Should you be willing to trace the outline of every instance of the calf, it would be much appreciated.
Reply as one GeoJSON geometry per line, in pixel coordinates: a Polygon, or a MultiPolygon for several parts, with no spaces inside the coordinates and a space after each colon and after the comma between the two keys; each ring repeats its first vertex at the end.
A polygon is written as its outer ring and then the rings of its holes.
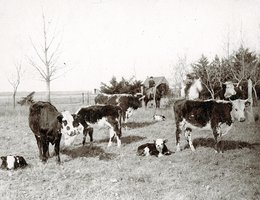
{"type": "MultiPolygon", "coordinates": [[[[75,114],[75,121],[79,122],[84,128],[83,129],[83,145],[85,144],[86,136],[88,133],[89,135],[91,143],[93,140],[93,129],[94,125],[98,125],[100,127],[108,127],[109,129],[110,137],[109,141],[108,146],[112,146],[112,139],[116,136],[118,148],[121,144],[120,136],[121,138],[121,126],[122,110],[119,106],[107,105],[92,105],[94,106],[90,106],[79,109],[75,114]]],[[[65,140],[67,136],[65,136],[65,140]]]]}
{"type": "Polygon", "coordinates": [[[251,103],[246,100],[239,99],[232,101],[222,101],[208,100],[204,101],[184,100],[179,100],[175,102],[174,107],[174,111],[176,123],[176,139],[177,151],[180,151],[180,135],[182,131],[184,131],[191,150],[195,151],[192,143],[191,136],[192,128],[208,129],[213,131],[215,142],[215,148],[217,152],[223,151],[223,143],[221,140],[222,136],[228,133],[232,126],[235,120],[241,122],[245,121],[245,107],[251,103]],[[221,145],[219,147],[218,143],[220,141],[221,145]]]}
{"type": "Polygon", "coordinates": [[[10,156],[1,156],[0,161],[0,168],[2,169],[6,169],[10,170],[19,168],[23,168],[27,166],[28,165],[24,158],[21,156],[12,156],[8,155],[10,156]]]}
{"type": "Polygon", "coordinates": [[[137,154],[141,156],[145,156],[154,155],[158,157],[160,157],[164,155],[170,155],[171,153],[168,149],[165,143],[167,142],[167,140],[159,139],[158,139],[153,142],[155,143],[147,143],[142,145],[138,147],[137,154]]]}
{"type": "Polygon", "coordinates": [[[57,110],[51,103],[47,102],[40,101],[31,105],[29,111],[29,126],[34,134],[36,139],[39,151],[39,156],[42,161],[45,162],[47,161],[49,154],[49,142],[54,146],[54,150],[57,157],[57,162],[60,162],[60,158],[59,153],[60,147],[61,133],[74,134],[78,134],[78,127],[73,126],[72,124],[68,124],[68,117],[72,117],[67,112],[65,116],[57,110]]]}
{"type": "Polygon", "coordinates": [[[158,121],[165,121],[166,117],[164,115],[160,115],[156,114],[153,116],[153,120],[158,121]]]}
{"type": "Polygon", "coordinates": [[[134,110],[135,110],[141,107],[142,105],[142,96],[140,99],[140,97],[129,94],[114,94],[110,95],[106,94],[98,94],[95,99],[95,103],[98,104],[116,105],[121,107],[123,114],[123,119],[126,124],[128,118],[132,116],[134,110]]]}

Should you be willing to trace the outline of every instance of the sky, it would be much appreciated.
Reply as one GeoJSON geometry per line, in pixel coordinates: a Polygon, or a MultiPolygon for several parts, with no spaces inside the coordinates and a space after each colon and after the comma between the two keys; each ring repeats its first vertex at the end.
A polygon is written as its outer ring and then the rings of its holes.
{"type": "Polygon", "coordinates": [[[260,0],[254,0],[127,0],[0,0],[0,92],[14,90],[8,80],[12,80],[15,76],[15,66],[20,63],[22,67],[21,81],[17,91],[45,91],[45,83],[41,79],[39,73],[28,63],[28,58],[38,61],[32,46],[32,42],[39,49],[43,41],[43,26],[42,13],[45,13],[49,36],[56,36],[53,45],[60,43],[58,65],[64,69],[57,74],[58,78],[51,82],[51,91],[91,91],[95,88],[100,88],[101,82],[108,83],[114,75],[119,80],[123,77],[127,79],[134,77],[138,80],[144,81],[148,76],[164,76],[171,82],[174,75],[172,71],[179,57],[187,57],[188,62],[195,62],[203,54],[211,59],[216,55],[226,56],[226,44],[229,39],[231,52],[237,49],[241,44],[260,54],[260,0]]]}

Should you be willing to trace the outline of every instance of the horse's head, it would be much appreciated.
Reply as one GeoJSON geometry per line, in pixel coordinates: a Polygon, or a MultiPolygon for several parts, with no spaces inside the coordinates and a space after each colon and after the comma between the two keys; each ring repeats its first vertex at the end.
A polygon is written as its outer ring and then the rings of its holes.
{"type": "Polygon", "coordinates": [[[157,86],[157,90],[158,94],[160,94],[162,96],[167,94],[167,85],[165,83],[161,83],[161,84],[157,86]]]}

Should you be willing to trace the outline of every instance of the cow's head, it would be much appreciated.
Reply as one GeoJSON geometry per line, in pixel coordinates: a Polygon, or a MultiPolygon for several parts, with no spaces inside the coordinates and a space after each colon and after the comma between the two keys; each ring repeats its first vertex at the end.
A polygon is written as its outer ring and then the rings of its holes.
{"type": "Polygon", "coordinates": [[[235,87],[233,83],[229,81],[227,82],[226,82],[223,84],[224,96],[226,99],[232,97],[230,96],[236,95],[235,87]]]}
{"type": "Polygon", "coordinates": [[[240,121],[238,122],[242,122],[245,121],[246,117],[245,116],[245,111],[246,107],[247,107],[251,104],[248,100],[244,100],[239,99],[231,101],[232,105],[231,115],[233,120],[235,120],[233,119],[240,121]]]}
{"type": "Polygon", "coordinates": [[[61,132],[64,138],[64,142],[65,146],[67,146],[71,145],[74,141],[76,136],[82,133],[83,135],[83,131],[84,129],[82,125],[81,125],[77,119],[75,119],[74,115],[72,115],[69,111],[66,111],[62,112],[62,114],[63,118],[62,119],[62,125],[61,132]]]}
{"type": "Polygon", "coordinates": [[[154,142],[155,145],[157,150],[160,152],[162,152],[163,149],[165,144],[167,141],[168,140],[160,139],[156,139],[154,142]]]}

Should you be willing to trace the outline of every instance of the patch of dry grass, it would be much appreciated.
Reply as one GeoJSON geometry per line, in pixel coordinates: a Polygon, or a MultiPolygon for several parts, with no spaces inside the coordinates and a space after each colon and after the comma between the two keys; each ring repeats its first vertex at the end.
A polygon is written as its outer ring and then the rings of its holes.
{"type": "MultiPolygon", "coordinates": [[[[205,131],[194,131],[192,136],[196,147],[195,154],[188,148],[170,155],[159,158],[155,157],[141,157],[136,155],[137,147],[144,143],[151,142],[158,137],[168,139],[167,147],[175,153],[175,124],[171,109],[162,109],[157,112],[166,116],[166,121],[160,122],[153,122],[152,117],[154,113],[154,109],[139,109],[129,121],[127,129],[123,129],[122,140],[122,147],[118,149],[115,142],[111,147],[107,149],[108,139],[108,133],[106,129],[94,130],[94,142],[92,146],[88,141],[84,148],[81,144],[82,136],[77,137],[74,145],[68,148],[61,148],[61,164],[57,165],[54,158],[50,158],[46,164],[41,163],[38,157],[38,150],[35,139],[28,126],[28,108],[22,108],[18,113],[11,111],[10,107],[5,110],[5,115],[0,115],[0,155],[16,154],[24,156],[29,164],[28,168],[12,171],[0,170],[0,193],[1,199],[91,199],[95,200],[106,199],[143,199],[147,200],[154,199],[245,199],[260,199],[260,193],[259,187],[260,181],[260,134],[260,126],[259,121],[255,124],[236,124],[225,138],[225,152],[217,155],[212,147],[212,133],[205,131]]],[[[73,105],[54,105],[60,110],[66,109],[75,112],[80,106],[79,104],[73,105]]],[[[187,146],[183,136],[181,142],[182,147],[187,146]]]]}

